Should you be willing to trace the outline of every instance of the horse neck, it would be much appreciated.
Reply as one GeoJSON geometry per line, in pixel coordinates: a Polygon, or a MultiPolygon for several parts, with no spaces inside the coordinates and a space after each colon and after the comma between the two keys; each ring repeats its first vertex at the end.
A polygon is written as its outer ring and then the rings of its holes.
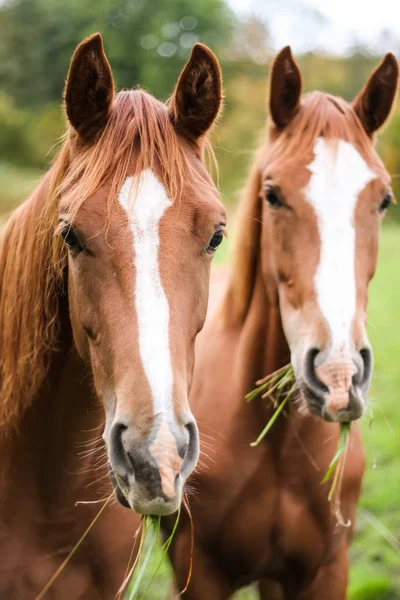
{"type": "Polygon", "coordinates": [[[98,476],[104,474],[96,469],[98,460],[104,453],[104,444],[100,439],[104,419],[103,412],[94,399],[89,378],[84,365],[71,344],[64,343],[61,351],[54,353],[46,379],[31,405],[26,408],[18,424],[18,428],[0,442],[1,454],[0,481],[1,515],[3,519],[11,507],[12,515],[20,512],[16,507],[20,502],[25,503],[28,496],[31,508],[28,513],[37,517],[57,514],[64,511],[65,507],[73,508],[77,500],[95,500],[99,498],[94,488],[98,476]],[[93,445],[93,438],[99,438],[93,445]]]}
{"type": "MultiPolygon", "coordinates": [[[[52,351],[49,358],[48,367],[38,388],[20,412],[16,424],[7,425],[0,433],[0,512],[2,521],[10,510],[19,513],[16,507],[20,502],[25,503],[27,498],[38,514],[48,513],[68,504],[68,499],[83,500],[93,496],[93,486],[88,491],[84,487],[102,472],[94,470],[100,455],[104,455],[104,445],[100,438],[104,419],[103,411],[96,402],[92,389],[91,379],[82,360],[78,356],[73,344],[67,295],[60,295],[57,318],[59,323],[57,349],[52,351]],[[97,443],[93,443],[93,438],[98,438],[97,443]],[[87,450],[89,455],[81,455],[87,450]]],[[[7,293],[7,281],[3,280],[3,293],[7,293]]],[[[34,515],[33,509],[28,513],[34,515]]]]}
{"type": "Polygon", "coordinates": [[[282,326],[279,305],[271,301],[267,294],[259,263],[256,270],[253,288],[248,310],[244,322],[240,337],[239,352],[240,356],[239,361],[241,368],[241,379],[247,392],[254,388],[256,381],[273,372],[286,364],[290,361],[290,355],[282,326]]]}

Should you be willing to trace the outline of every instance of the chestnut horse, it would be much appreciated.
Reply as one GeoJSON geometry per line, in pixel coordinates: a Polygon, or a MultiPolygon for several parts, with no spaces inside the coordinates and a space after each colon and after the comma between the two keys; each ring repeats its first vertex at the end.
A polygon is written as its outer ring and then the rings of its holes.
{"type": "MultiPolygon", "coordinates": [[[[143,514],[171,514],[180,505],[183,485],[196,464],[199,450],[197,427],[187,400],[192,377],[195,339],[205,320],[211,259],[224,234],[225,214],[215,187],[203,164],[205,136],[218,114],[221,101],[221,76],[217,59],[204,45],[195,45],[168,107],[140,89],[115,93],[111,70],[98,33],[78,46],[71,63],[65,90],[65,107],[70,126],[57,159],[30,199],[15,212],[5,231],[0,248],[0,451],[0,598],[33,600],[71,549],[100,507],[86,504],[74,508],[77,501],[97,501],[112,492],[107,473],[106,443],[109,467],[121,503],[143,514]],[[95,437],[86,451],[84,444],[95,437]]],[[[46,598],[113,598],[123,580],[137,518],[117,505],[109,508],[46,598]]]]}
{"type": "MultiPolygon", "coordinates": [[[[224,600],[246,583],[258,582],[260,598],[271,600],[343,600],[346,594],[349,548],[364,468],[364,456],[358,425],[353,424],[340,495],[342,519],[334,515],[327,498],[330,484],[320,485],[338,445],[339,422],[355,420],[362,416],[372,371],[372,354],[365,328],[368,286],[376,266],[380,223],[392,197],[389,177],[374,148],[374,133],[388,118],[397,88],[398,68],[395,57],[388,53],[353,103],[316,91],[301,97],[301,73],[288,47],[276,57],[270,76],[269,103],[270,116],[266,143],[259,151],[238,216],[236,255],[222,304],[200,335],[190,402],[202,434],[214,440],[214,453],[207,449],[206,468],[189,480],[195,491],[191,504],[194,532],[193,573],[185,598],[192,600],[224,600]],[[259,379],[285,365],[291,360],[300,392],[258,447],[250,447],[273,413],[270,401],[254,400],[248,405],[243,399],[259,379]]],[[[189,518],[182,519],[171,552],[178,588],[182,590],[188,570],[191,543],[189,518]]]]}

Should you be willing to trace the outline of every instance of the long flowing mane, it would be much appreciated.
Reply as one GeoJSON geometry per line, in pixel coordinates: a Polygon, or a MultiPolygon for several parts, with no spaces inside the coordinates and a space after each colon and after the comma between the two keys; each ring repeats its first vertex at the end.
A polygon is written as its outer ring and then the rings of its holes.
{"type": "Polygon", "coordinates": [[[24,408],[31,403],[48,371],[52,353],[60,349],[60,299],[65,292],[66,253],[59,236],[54,234],[58,223],[58,209],[61,196],[73,217],[84,201],[106,183],[110,182],[109,202],[114,201],[118,191],[127,175],[138,175],[143,169],[157,167],[173,200],[178,198],[184,181],[193,180],[193,170],[171,123],[166,106],[142,90],[120,91],[115,100],[111,116],[98,141],[91,145],[84,145],[73,130],[68,131],[55,162],[31,197],[15,211],[3,234],[0,250],[0,427],[4,431],[10,425],[16,424],[24,408]]]}
{"type": "Polygon", "coordinates": [[[261,176],[260,164],[267,162],[277,172],[285,167],[289,161],[293,165],[313,149],[317,137],[342,139],[354,145],[373,163],[383,166],[375,151],[372,143],[351,105],[342,99],[319,91],[315,91],[303,96],[301,108],[291,122],[282,132],[278,132],[272,123],[267,123],[267,141],[259,150],[238,211],[235,249],[233,257],[230,282],[218,316],[226,326],[233,326],[244,322],[250,304],[260,249],[261,223],[261,206],[260,202],[261,176]]]}

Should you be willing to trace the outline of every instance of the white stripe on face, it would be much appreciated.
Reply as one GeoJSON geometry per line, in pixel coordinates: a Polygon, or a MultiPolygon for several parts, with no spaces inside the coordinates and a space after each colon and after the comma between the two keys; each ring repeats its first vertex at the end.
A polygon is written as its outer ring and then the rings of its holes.
{"type": "Polygon", "coordinates": [[[151,170],[147,169],[141,173],[139,181],[132,177],[128,177],[121,188],[118,199],[127,214],[134,243],[136,280],[135,285],[135,306],[137,311],[140,353],[144,369],[152,393],[155,415],[172,409],[173,374],[171,362],[169,340],[169,304],[160,279],[158,255],[159,247],[159,223],[165,211],[172,203],[167,194],[165,189],[151,170]]]}
{"type": "Polygon", "coordinates": [[[314,149],[315,157],[308,167],[311,172],[311,177],[305,191],[305,197],[315,210],[320,238],[320,258],[315,277],[315,286],[318,303],[330,330],[332,349],[348,348],[351,343],[351,327],[356,308],[355,255],[355,239],[354,214],[359,194],[371,180],[377,177],[354,147],[344,140],[325,140],[321,137],[316,140],[314,149]]]}

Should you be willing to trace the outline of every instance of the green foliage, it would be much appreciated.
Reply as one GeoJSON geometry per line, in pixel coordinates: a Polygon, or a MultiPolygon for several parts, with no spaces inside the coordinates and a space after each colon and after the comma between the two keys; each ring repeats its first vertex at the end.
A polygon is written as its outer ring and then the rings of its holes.
{"type": "MultiPolygon", "coordinates": [[[[378,141],[378,149],[386,167],[392,178],[392,185],[394,193],[400,203],[400,200],[400,117],[400,103],[397,103],[391,117],[390,124],[383,131],[378,141]]],[[[398,203],[396,206],[392,206],[388,215],[390,220],[400,220],[400,207],[398,203]]]]}
{"type": "MultiPolygon", "coordinates": [[[[60,2],[56,0],[10,0],[0,5],[0,120],[0,161],[26,167],[45,167],[52,155],[50,150],[63,131],[64,123],[61,108],[62,92],[71,56],[77,44],[87,35],[97,30],[103,34],[106,51],[119,87],[130,87],[140,84],[162,99],[168,98],[193,43],[198,39],[210,45],[220,58],[224,75],[225,107],[220,123],[213,135],[220,171],[220,181],[225,204],[236,204],[255,151],[264,135],[266,115],[267,67],[256,60],[268,56],[269,41],[268,30],[252,18],[244,23],[237,22],[222,0],[202,0],[196,3],[185,0],[99,0],[95,3],[86,3],[75,0],[60,2]]],[[[298,57],[306,90],[321,89],[351,100],[363,86],[369,74],[380,58],[358,52],[346,58],[308,54],[298,57]]],[[[400,108],[396,109],[390,126],[379,139],[379,149],[391,175],[400,173],[400,108]]],[[[400,209],[391,207],[389,218],[400,218],[400,209]]],[[[394,177],[394,188],[396,193],[400,179],[394,177]]]]}
{"type": "Polygon", "coordinates": [[[0,161],[22,167],[42,167],[48,163],[54,152],[57,140],[62,134],[64,127],[64,122],[59,105],[48,105],[40,110],[18,109],[10,97],[0,93],[0,161]]]}
{"type": "Polygon", "coordinates": [[[21,111],[15,109],[12,99],[4,94],[0,94],[0,142],[1,154],[3,158],[16,165],[22,165],[26,162],[31,162],[32,150],[27,144],[26,135],[26,131],[28,124],[27,115],[21,111]]]}
{"type": "Polygon", "coordinates": [[[161,545],[161,517],[153,516],[146,516],[142,524],[142,534],[137,557],[129,575],[130,581],[125,596],[125,600],[143,600],[149,597],[153,584],[156,580],[158,574],[166,561],[169,549],[177,530],[181,512],[180,507],[177,512],[175,522],[168,538],[161,545]]]}
{"type": "Polygon", "coordinates": [[[159,98],[167,98],[183,62],[188,56],[192,46],[198,39],[217,49],[226,43],[232,26],[232,14],[222,0],[205,0],[195,3],[190,0],[99,0],[95,2],[83,2],[79,0],[12,0],[0,5],[0,56],[0,87],[17,100],[19,105],[39,107],[52,102],[59,102],[71,56],[77,44],[84,38],[99,30],[104,38],[107,55],[112,65],[118,87],[133,87],[139,84],[148,88],[159,98]]]}
{"type": "Polygon", "coordinates": [[[0,230],[3,223],[7,218],[9,212],[23,200],[28,197],[35,187],[39,179],[41,172],[35,169],[29,168],[23,169],[10,164],[0,162],[0,230]]]}

